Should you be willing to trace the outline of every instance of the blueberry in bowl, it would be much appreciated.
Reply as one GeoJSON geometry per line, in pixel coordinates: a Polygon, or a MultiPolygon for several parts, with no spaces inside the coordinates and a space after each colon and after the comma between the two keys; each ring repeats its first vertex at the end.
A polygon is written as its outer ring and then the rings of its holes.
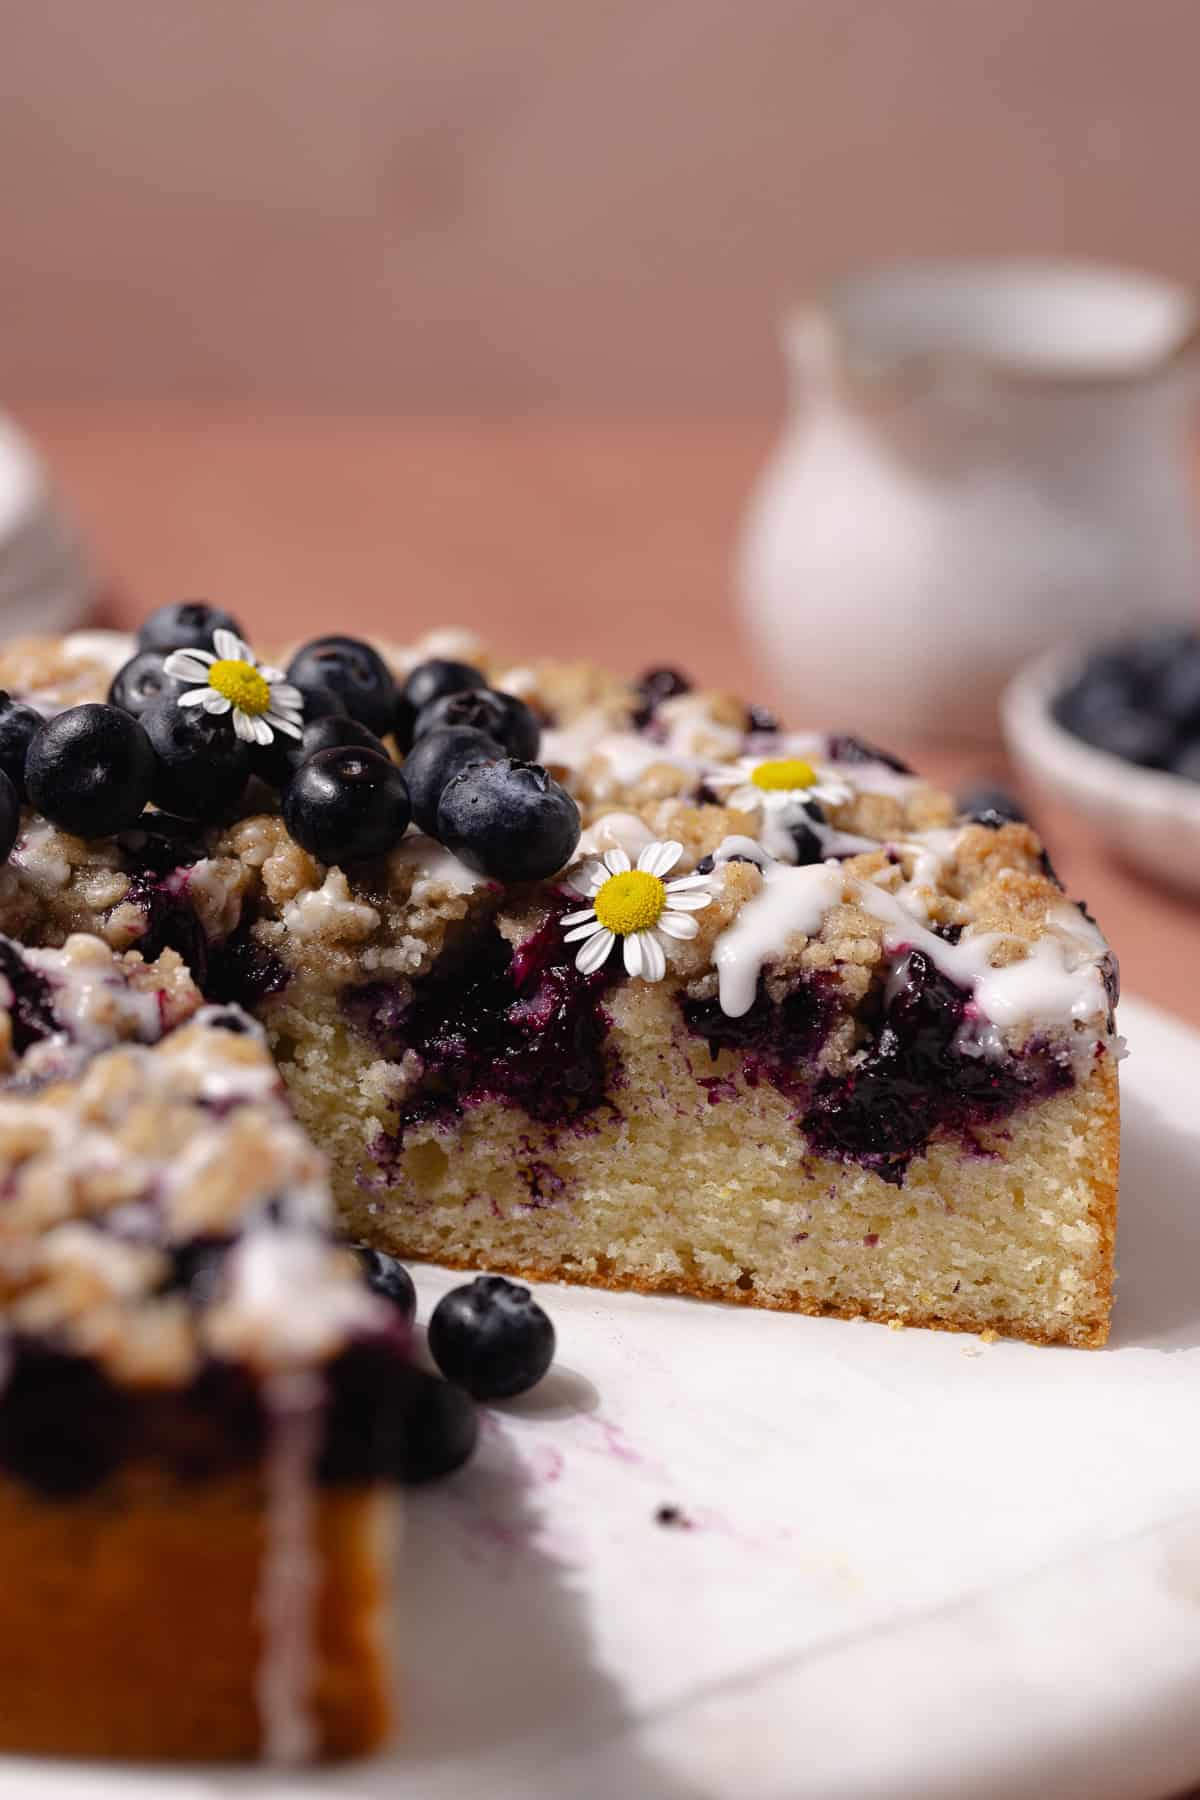
{"type": "Polygon", "coordinates": [[[1001,707],[1004,735],[1014,763],[1034,788],[1076,811],[1126,860],[1175,888],[1200,893],[1200,705],[1200,632],[1158,626],[1119,641],[1053,651],[1020,671],[1004,694],[1001,707]]]}

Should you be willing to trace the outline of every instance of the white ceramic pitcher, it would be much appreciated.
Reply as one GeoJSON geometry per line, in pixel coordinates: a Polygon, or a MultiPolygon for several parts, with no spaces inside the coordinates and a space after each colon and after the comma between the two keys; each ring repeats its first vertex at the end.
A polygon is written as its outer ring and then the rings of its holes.
{"type": "Polygon", "coordinates": [[[1102,267],[1056,262],[974,261],[899,265],[857,275],[788,323],[785,342],[792,375],[791,415],[752,500],[738,558],[744,615],[764,667],[793,711],[883,734],[994,737],[998,691],[1019,663],[1056,642],[1200,612],[1200,548],[1189,446],[1197,396],[1197,301],[1189,291],[1159,279],[1102,267]]]}

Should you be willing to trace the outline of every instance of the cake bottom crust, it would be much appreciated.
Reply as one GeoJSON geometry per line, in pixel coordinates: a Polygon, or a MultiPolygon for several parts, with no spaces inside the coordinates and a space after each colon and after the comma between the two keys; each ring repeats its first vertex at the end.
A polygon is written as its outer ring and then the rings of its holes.
{"type": "MultiPolygon", "coordinates": [[[[0,1482],[0,1748],[7,1752],[146,1760],[247,1760],[264,1754],[263,1715],[257,1700],[267,1652],[260,1614],[266,1511],[262,1481],[255,1471],[188,1482],[144,1466],[127,1468],[80,1498],[48,1499],[10,1478],[0,1482]]],[[[379,1744],[391,1728],[389,1665],[385,1640],[385,1541],[393,1502],[385,1490],[364,1486],[314,1494],[312,1545],[319,1571],[306,1710],[318,1756],[329,1759],[363,1753],[379,1744]]]]}

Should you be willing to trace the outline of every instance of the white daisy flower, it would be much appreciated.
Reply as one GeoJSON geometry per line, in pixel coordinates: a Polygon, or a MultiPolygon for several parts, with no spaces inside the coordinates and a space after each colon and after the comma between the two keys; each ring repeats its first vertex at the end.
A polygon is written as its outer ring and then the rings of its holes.
{"type": "Polygon", "coordinates": [[[829,807],[841,805],[852,799],[854,789],[826,765],[815,765],[799,757],[774,758],[742,757],[733,764],[707,772],[705,784],[721,795],[724,804],[740,811],[772,812],[795,804],[815,801],[829,807]]]}
{"type": "Polygon", "coordinates": [[[210,714],[232,713],[233,730],[243,741],[264,745],[271,743],[276,731],[300,739],[303,729],[303,694],[287,680],[285,672],[259,663],[250,647],[232,631],[220,628],[213,633],[214,652],[188,648],[174,651],[163,661],[168,676],[195,685],[179,697],[180,706],[200,706],[210,714]]]}
{"type": "Polygon", "coordinates": [[[711,877],[693,874],[668,882],[663,879],[679,860],[684,848],[678,841],[653,842],[640,852],[634,868],[627,853],[618,847],[608,850],[600,861],[587,865],[570,879],[570,885],[593,902],[588,908],[564,916],[565,942],[581,941],[576,960],[577,969],[589,975],[603,966],[619,937],[623,940],[624,967],[629,975],[658,982],[666,972],[666,949],[670,940],[692,939],[700,928],[691,915],[711,904],[711,877]]]}

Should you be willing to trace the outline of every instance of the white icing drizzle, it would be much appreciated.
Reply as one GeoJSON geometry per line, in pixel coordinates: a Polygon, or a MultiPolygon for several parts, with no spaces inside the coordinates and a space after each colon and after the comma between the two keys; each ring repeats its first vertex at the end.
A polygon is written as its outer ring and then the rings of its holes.
{"type": "Polygon", "coordinates": [[[486,878],[472,870],[456,856],[432,838],[418,832],[412,832],[404,838],[390,859],[393,869],[412,868],[415,896],[423,884],[467,895],[486,884],[486,878]]]}
{"type": "Polygon", "coordinates": [[[377,909],[354,898],[342,869],[335,867],[330,869],[321,888],[307,890],[285,905],[282,916],[285,925],[292,935],[299,938],[347,938],[355,940],[367,937],[381,924],[377,909]]]}
{"type": "Polygon", "coordinates": [[[99,664],[112,676],[136,653],[136,638],[131,634],[105,629],[78,630],[67,634],[62,638],[62,650],[70,659],[99,664]]]}
{"type": "Polygon", "coordinates": [[[274,1374],[263,1386],[269,1426],[265,1462],[265,1539],[256,1607],[262,1635],[256,1689],[264,1760],[279,1766],[294,1766],[310,1761],[320,1745],[311,1696],[316,1663],[315,1635],[320,1566],[315,1537],[315,1472],[322,1436],[324,1384],[313,1371],[288,1371],[274,1374]]]}
{"type": "Polygon", "coordinates": [[[841,901],[846,884],[840,865],[832,862],[796,868],[773,862],[763,872],[763,889],[743,906],[732,924],[717,938],[713,958],[718,972],[721,1009],[730,1017],[741,1017],[752,1007],[762,967],[782,953],[789,939],[796,935],[812,936],[819,928],[828,911],[841,901]]]}
{"type": "Polygon", "coordinates": [[[161,1036],[162,1022],[157,991],[133,987],[109,948],[100,940],[77,933],[59,950],[28,948],[22,952],[25,962],[45,977],[51,987],[51,1000],[56,1020],[75,1043],[89,1050],[102,1050],[118,1039],[134,1038],[148,1044],[161,1036]]]}
{"type": "Polygon", "coordinates": [[[214,1348],[276,1367],[297,1366],[327,1356],[353,1332],[370,1330],[386,1320],[386,1307],[356,1281],[347,1281],[343,1257],[323,1235],[301,1226],[294,1229],[263,1225],[250,1230],[232,1250],[229,1261],[229,1291],[210,1320],[214,1348]]]}
{"type": "Polygon", "coordinates": [[[991,956],[1006,937],[1001,933],[968,934],[952,945],[921,924],[898,898],[869,883],[857,883],[855,897],[861,906],[885,925],[884,946],[892,955],[908,947],[922,950],[942,973],[972,993],[980,1016],[1001,1031],[1020,1025],[1064,1026],[1105,1018],[1108,1004],[1099,964],[1106,948],[1099,932],[1066,903],[1047,914],[1041,935],[1021,960],[993,968],[991,956]]]}
{"type": "Polygon", "coordinates": [[[536,691],[538,684],[536,672],[528,666],[518,666],[505,671],[492,685],[498,691],[510,694],[516,697],[523,698],[536,691]]]}
{"type": "MultiPolygon", "coordinates": [[[[1066,902],[1048,911],[1040,934],[1021,959],[994,967],[993,956],[1007,939],[1002,932],[969,933],[953,945],[932,931],[911,910],[913,894],[891,894],[870,881],[847,880],[837,862],[797,868],[771,862],[763,871],[763,886],[716,941],[714,952],[722,1010],[740,1018],[752,1005],[762,967],[782,956],[791,937],[815,935],[829,910],[845,898],[855,901],[885,926],[883,945],[889,956],[920,949],[940,971],[973,996],[961,1046],[967,1054],[996,1054],[1002,1047],[1001,1034],[1018,1026],[1063,1029],[1090,1023],[1100,1036],[1108,1008],[1101,966],[1107,947],[1099,931],[1066,902]]],[[[726,839],[715,860],[727,861],[732,854],[751,854],[753,840],[726,839]]],[[[930,857],[951,853],[948,841],[930,844],[930,857]]],[[[956,833],[929,833],[930,838],[950,840],[956,833]]]]}
{"type": "Polygon", "coordinates": [[[618,811],[603,815],[581,835],[575,854],[575,859],[600,858],[610,849],[622,849],[635,863],[637,857],[654,839],[654,834],[640,817],[631,813],[618,811]]]}
{"type": "Polygon", "coordinates": [[[70,879],[71,866],[61,847],[61,838],[56,828],[44,820],[37,820],[21,835],[11,854],[10,861],[25,886],[42,895],[47,895],[62,889],[70,879]]]}

